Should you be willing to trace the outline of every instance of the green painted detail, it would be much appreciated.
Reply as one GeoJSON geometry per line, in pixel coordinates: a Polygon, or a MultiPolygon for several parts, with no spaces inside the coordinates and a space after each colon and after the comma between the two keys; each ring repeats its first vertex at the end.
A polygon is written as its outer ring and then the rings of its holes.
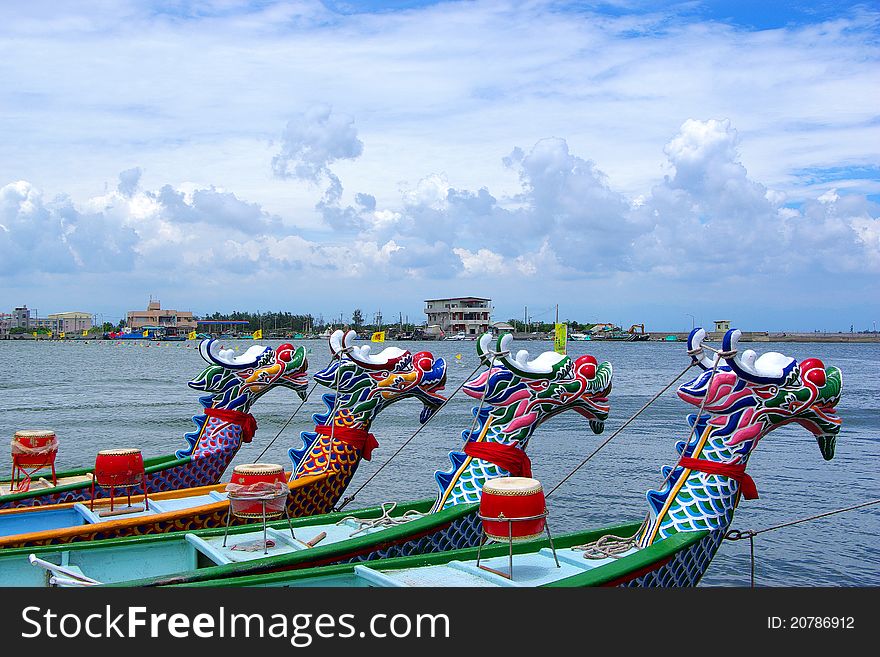
{"type": "MultiPolygon", "coordinates": [[[[476,511],[478,505],[459,505],[452,508],[385,529],[377,534],[368,534],[324,546],[318,545],[311,549],[244,562],[206,567],[182,573],[154,578],[128,581],[118,585],[142,587],[185,584],[205,581],[215,584],[233,576],[260,576],[252,574],[277,569],[293,569],[308,563],[331,561],[345,554],[362,552],[428,532],[476,511]]],[[[367,519],[381,517],[382,507],[372,507],[355,513],[340,512],[293,519],[292,524],[294,530],[314,525],[329,524],[355,515],[359,518],[367,519]]],[[[435,500],[431,499],[399,504],[391,515],[398,516],[411,510],[427,514],[435,500]]],[[[144,542],[162,540],[162,536],[145,536],[132,539],[111,539],[102,543],[130,541],[136,543],[138,538],[144,542]]],[[[191,532],[203,538],[224,535],[225,528],[191,532]]],[[[230,528],[230,536],[254,530],[254,525],[230,528]]],[[[287,520],[281,520],[266,525],[282,530],[287,530],[287,520]]]]}
{"type": "MultiPolygon", "coordinates": [[[[0,495],[0,502],[12,502],[24,499],[30,499],[39,494],[44,494],[47,490],[53,493],[62,493],[90,488],[91,482],[74,482],[47,489],[32,490],[24,492],[0,495]]],[[[173,454],[154,457],[144,458],[145,472],[147,474],[187,464],[192,461],[191,457],[178,458],[173,454]]],[[[94,467],[87,467],[78,469],[56,472],[57,479],[87,475],[94,471],[94,467]]]]}
{"type": "MultiPolygon", "coordinates": [[[[283,585],[288,583],[313,579],[318,586],[325,582],[331,587],[334,579],[353,575],[356,564],[340,564],[328,566],[308,568],[299,570],[192,583],[187,586],[227,586],[238,587],[283,585]]],[[[477,547],[436,553],[384,559],[376,563],[376,567],[386,571],[445,564],[454,560],[476,560],[477,547]]],[[[632,536],[642,524],[637,522],[563,535],[553,538],[554,546],[558,549],[564,549],[572,546],[590,542],[609,534],[622,537],[632,536]]],[[[655,561],[669,557],[683,547],[679,542],[691,545],[691,538],[701,538],[705,535],[701,532],[698,537],[685,536],[674,543],[658,542],[658,551],[650,553],[655,561]]],[[[539,540],[514,543],[513,550],[514,555],[534,552],[550,545],[545,537],[539,540]]],[[[508,555],[508,544],[497,543],[482,547],[481,559],[508,555]]]]}

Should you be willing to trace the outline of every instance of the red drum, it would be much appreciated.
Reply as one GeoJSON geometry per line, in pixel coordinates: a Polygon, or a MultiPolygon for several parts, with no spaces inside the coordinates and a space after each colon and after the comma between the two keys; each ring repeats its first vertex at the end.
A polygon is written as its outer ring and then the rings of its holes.
{"type": "Polygon", "coordinates": [[[29,467],[36,468],[51,467],[57,457],[58,443],[55,432],[48,430],[22,430],[15,433],[12,443],[12,453],[14,464],[19,467],[29,467]]]}
{"type": "Polygon", "coordinates": [[[484,531],[488,538],[498,541],[525,541],[539,537],[545,531],[546,517],[546,507],[542,485],[537,479],[524,477],[498,477],[487,481],[483,487],[480,505],[480,515],[482,519],[484,531]],[[516,520],[523,518],[532,518],[528,520],[516,520]]]}
{"type": "Polygon", "coordinates": [[[117,488],[133,487],[139,485],[143,482],[145,472],[143,459],[140,449],[115,449],[99,451],[95,462],[95,481],[99,486],[117,488]]]}
{"type": "Polygon", "coordinates": [[[282,465],[264,463],[241,464],[234,467],[231,482],[227,487],[231,513],[237,517],[250,518],[263,518],[264,501],[266,517],[280,517],[284,512],[289,490],[282,465]]]}

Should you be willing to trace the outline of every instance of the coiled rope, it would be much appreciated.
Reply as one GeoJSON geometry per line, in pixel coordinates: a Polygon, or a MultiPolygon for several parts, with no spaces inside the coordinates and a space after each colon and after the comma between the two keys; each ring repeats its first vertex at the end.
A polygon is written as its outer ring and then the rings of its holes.
{"type": "Polygon", "coordinates": [[[423,517],[425,514],[411,509],[396,517],[390,515],[397,506],[397,502],[386,502],[381,504],[382,513],[380,517],[373,519],[366,519],[355,516],[347,516],[336,522],[337,526],[347,522],[354,522],[358,524],[359,528],[352,532],[348,537],[352,537],[357,534],[372,528],[381,527],[389,527],[406,523],[412,520],[423,517]]]}

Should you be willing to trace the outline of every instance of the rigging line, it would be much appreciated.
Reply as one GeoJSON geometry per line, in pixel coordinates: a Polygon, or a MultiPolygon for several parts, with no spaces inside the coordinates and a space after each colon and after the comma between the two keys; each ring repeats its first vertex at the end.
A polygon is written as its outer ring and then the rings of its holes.
{"type": "Polygon", "coordinates": [[[876,499],[871,501],[861,503],[847,507],[826,512],[798,519],[777,525],[757,530],[729,530],[723,538],[733,541],[745,539],[749,539],[750,555],[750,587],[755,588],[755,544],[754,539],[758,534],[772,531],[844,512],[866,507],[880,503],[880,499],[876,499]]]}
{"type": "Polygon", "coordinates": [[[316,381],[310,390],[300,404],[294,411],[276,435],[267,445],[261,453],[252,463],[257,463],[263,457],[272,445],[286,428],[295,416],[307,401],[318,384],[316,381]]]}
{"type": "Polygon", "coordinates": [[[576,467],[571,471],[544,496],[548,497],[572,476],[634,420],[664,393],[692,367],[697,363],[691,362],[687,367],[678,374],[661,390],[657,393],[620,427],[604,441],[576,467]]]}
{"type": "Polygon", "coordinates": [[[880,504],[880,499],[876,499],[847,507],[826,512],[790,521],[777,525],[757,530],[730,530],[725,537],[730,540],[739,540],[779,529],[833,515],[873,505],[880,504]]]}
{"type": "Polygon", "coordinates": [[[477,371],[483,366],[482,361],[464,380],[456,389],[413,434],[413,435],[402,444],[395,453],[370,476],[352,495],[346,497],[335,510],[340,511],[349,503],[354,500],[357,494],[361,492],[366,485],[406,447],[431,420],[438,415],[440,411],[464,386],[477,371]]]}

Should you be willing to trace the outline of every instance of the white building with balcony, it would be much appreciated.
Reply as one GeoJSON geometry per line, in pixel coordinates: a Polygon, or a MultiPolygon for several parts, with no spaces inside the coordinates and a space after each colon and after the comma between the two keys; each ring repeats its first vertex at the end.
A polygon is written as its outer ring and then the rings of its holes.
{"type": "Polygon", "coordinates": [[[446,336],[453,336],[462,333],[467,337],[475,337],[489,330],[491,323],[491,299],[479,297],[463,297],[459,298],[425,299],[425,311],[428,326],[438,326],[446,336]]]}

